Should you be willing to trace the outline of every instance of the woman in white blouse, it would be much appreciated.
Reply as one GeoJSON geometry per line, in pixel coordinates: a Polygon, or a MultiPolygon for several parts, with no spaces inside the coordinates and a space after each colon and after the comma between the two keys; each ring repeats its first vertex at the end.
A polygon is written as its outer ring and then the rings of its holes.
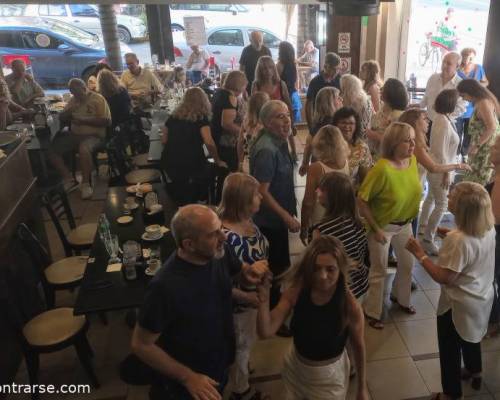
{"type": "MultiPolygon", "coordinates": [[[[431,130],[430,145],[430,153],[435,163],[442,164],[452,164],[456,162],[456,156],[458,147],[460,140],[455,126],[450,117],[456,106],[458,98],[458,92],[454,89],[449,89],[441,92],[436,99],[434,108],[437,113],[431,130]]],[[[427,178],[429,183],[428,193],[423,205],[420,217],[419,235],[423,235],[423,239],[422,243],[425,250],[432,255],[437,255],[438,250],[434,242],[434,238],[438,226],[447,207],[447,199],[450,183],[453,182],[453,172],[446,172],[444,173],[429,173],[427,178]]]]}
{"type": "Polygon", "coordinates": [[[443,392],[436,395],[433,399],[445,400],[462,398],[461,378],[472,378],[472,387],[478,391],[481,386],[481,375],[482,367],[480,343],[487,331],[489,318],[494,296],[495,235],[494,220],[490,198],[487,192],[481,185],[471,182],[461,182],[450,192],[448,209],[455,217],[456,229],[449,232],[444,240],[436,264],[429,258],[417,240],[410,238],[406,247],[419,261],[424,268],[435,281],[441,284],[441,294],[438,305],[437,329],[443,392]],[[461,353],[464,361],[465,370],[461,371],[461,353]]]}

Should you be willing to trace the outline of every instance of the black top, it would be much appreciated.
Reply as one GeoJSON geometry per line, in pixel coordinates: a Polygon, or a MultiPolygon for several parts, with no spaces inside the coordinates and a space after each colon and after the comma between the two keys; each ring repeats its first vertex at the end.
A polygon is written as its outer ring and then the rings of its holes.
{"type": "Polygon", "coordinates": [[[281,73],[280,78],[286,83],[288,91],[291,97],[292,93],[296,91],[296,87],[295,86],[297,79],[297,70],[295,65],[293,64],[282,64],[283,66],[283,70],[281,73]]]}
{"type": "Polygon", "coordinates": [[[124,88],[120,88],[119,92],[109,97],[106,97],[110,110],[112,119],[112,126],[114,127],[121,123],[126,121],[130,119],[131,101],[128,91],[124,88]]]}
{"type": "Polygon", "coordinates": [[[341,331],[340,326],[340,319],[338,313],[336,304],[339,300],[341,291],[337,289],[331,299],[327,304],[319,306],[314,304],[311,300],[311,291],[302,290],[295,305],[293,315],[291,322],[291,329],[293,337],[294,345],[300,356],[312,361],[322,361],[339,356],[344,350],[348,334],[347,328],[341,331]]]}
{"type": "Polygon", "coordinates": [[[222,120],[222,116],[223,110],[229,109],[233,109],[237,111],[237,105],[235,106],[232,105],[230,100],[231,94],[228,90],[221,88],[216,91],[213,97],[212,102],[212,111],[211,130],[213,138],[216,144],[219,145],[221,138],[223,135],[222,120]]]}
{"type": "MultiPolygon", "coordinates": [[[[205,265],[194,265],[182,259],[174,252],[152,280],[146,291],[144,303],[139,313],[138,322],[141,327],[151,332],[161,334],[157,344],[177,361],[187,366],[198,373],[204,374],[219,382],[223,382],[226,371],[234,360],[235,344],[232,309],[232,277],[238,274],[242,264],[226,249],[225,257],[218,259],[214,259],[205,265]]],[[[166,384],[174,386],[180,385],[165,377],[166,384]]]]}
{"type": "Polygon", "coordinates": [[[335,87],[340,90],[340,74],[337,74],[333,80],[327,81],[324,78],[322,73],[320,73],[310,81],[307,93],[307,100],[314,102],[317,94],[322,88],[327,87],[335,87]]]}
{"type": "Polygon", "coordinates": [[[323,127],[327,125],[333,125],[333,117],[329,117],[322,121],[317,123],[315,123],[310,132],[310,134],[313,138],[319,130],[323,127]]]}
{"type": "Polygon", "coordinates": [[[247,45],[243,50],[239,62],[240,64],[244,65],[244,70],[248,83],[249,91],[253,82],[255,78],[255,70],[258,60],[262,56],[272,56],[271,51],[265,46],[263,44],[260,50],[256,50],[252,45],[247,45]]]}
{"type": "Polygon", "coordinates": [[[161,164],[171,179],[186,179],[193,176],[193,174],[202,169],[206,162],[206,159],[203,148],[204,143],[201,134],[201,128],[205,126],[209,126],[209,122],[207,118],[194,122],[171,117],[166,121],[165,125],[168,130],[168,139],[163,151],[161,164]]]}

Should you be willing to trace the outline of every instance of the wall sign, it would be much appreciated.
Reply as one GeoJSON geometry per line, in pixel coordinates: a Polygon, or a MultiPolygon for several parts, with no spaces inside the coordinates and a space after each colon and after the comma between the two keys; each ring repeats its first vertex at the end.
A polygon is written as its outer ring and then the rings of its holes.
{"type": "Polygon", "coordinates": [[[186,42],[189,46],[196,45],[205,45],[207,42],[206,32],[204,18],[203,16],[198,16],[194,17],[184,17],[184,26],[185,30],[184,33],[186,38],[186,42]]]}
{"type": "Polygon", "coordinates": [[[351,73],[351,57],[341,57],[340,67],[340,71],[338,71],[342,74],[347,74],[351,73]]]}
{"type": "Polygon", "coordinates": [[[338,37],[338,52],[341,53],[350,53],[351,45],[351,43],[350,32],[339,32],[338,37]]]}

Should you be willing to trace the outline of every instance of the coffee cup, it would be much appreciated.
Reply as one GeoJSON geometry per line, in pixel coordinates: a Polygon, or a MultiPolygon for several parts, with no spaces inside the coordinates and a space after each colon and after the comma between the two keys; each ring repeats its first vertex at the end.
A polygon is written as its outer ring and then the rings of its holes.
{"type": "Polygon", "coordinates": [[[146,227],[145,232],[146,230],[146,234],[149,239],[156,239],[160,238],[162,234],[161,230],[161,226],[158,224],[153,224],[155,225],[150,225],[146,227]]]}
{"type": "Polygon", "coordinates": [[[155,274],[161,265],[161,261],[159,259],[155,258],[156,259],[151,259],[147,262],[150,273],[155,274]]]}
{"type": "Polygon", "coordinates": [[[160,204],[154,204],[150,206],[150,213],[153,214],[160,212],[163,208],[164,207],[160,204]]]}
{"type": "Polygon", "coordinates": [[[136,205],[136,203],[135,198],[131,197],[127,197],[126,199],[126,203],[130,209],[133,209],[136,205]]]}

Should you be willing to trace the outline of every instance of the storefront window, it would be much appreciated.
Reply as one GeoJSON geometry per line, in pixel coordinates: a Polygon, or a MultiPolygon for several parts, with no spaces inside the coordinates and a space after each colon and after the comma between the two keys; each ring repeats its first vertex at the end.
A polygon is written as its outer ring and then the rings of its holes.
{"type": "Polygon", "coordinates": [[[449,51],[455,51],[460,52],[463,48],[468,47],[475,49],[476,53],[475,63],[482,64],[489,10],[490,0],[413,0],[411,10],[409,25],[406,76],[409,86],[424,87],[431,74],[440,71],[442,57],[449,51]]]}

